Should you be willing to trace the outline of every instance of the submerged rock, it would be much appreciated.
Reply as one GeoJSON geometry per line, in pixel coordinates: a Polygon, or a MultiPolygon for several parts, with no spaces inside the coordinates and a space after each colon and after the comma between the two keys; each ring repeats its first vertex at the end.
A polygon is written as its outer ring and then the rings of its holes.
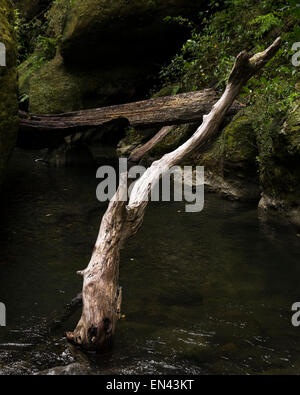
{"type": "Polygon", "coordinates": [[[18,109],[17,92],[16,54],[16,41],[14,36],[13,19],[14,21],[13,8],[13,4],[11,0],[1,0],[0,19],[0,41],[5,44],[6,52],[6,66],[0,66],[0,84],[1,88],[0,93],[0,185],[2,183],[8,161],[15,143],[18,127],[18,120],[17,113],[18,109]]]}
{"type": "Polygon", "coordinates": [[[263,193],[258,206],[258,211],[259,219],[264,223],[270,223],[287,226],[291,224],[297,229],[300,230],[300,209],[299,205],[292,206],[285,200],[281,200],[273,198],[263,193]]]}

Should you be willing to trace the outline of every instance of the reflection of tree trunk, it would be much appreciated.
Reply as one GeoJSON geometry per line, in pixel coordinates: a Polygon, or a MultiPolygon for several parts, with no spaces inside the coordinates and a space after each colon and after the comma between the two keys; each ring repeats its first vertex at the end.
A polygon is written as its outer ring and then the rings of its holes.
{"type": "Polygon", "coordinates": [[[280,39],[277,39],[267,50],[252,57],[245,51],[241,52],[237,57],[224,94],[214,106],[209,114],[205,116],[202,124],[190,139],[171,153],[165,155],[159,160],[153,163],[134,185],[128,203],[119,198],[126,192],[125,181],[128,175],[124,174],[115,198],[111,201],[102,221],[99,234],[90,263],[86,269],[80,273],[83,277],[83,309],[82,316],[74,332],[67,334],[67,338],[89,350],[102,350],[110,346],[120,314],[121,296],[121,291],[118,285],[120,250],[127,238],[135,234],[142,224],[147,202],[151,188],[168,169],[179,164],[196,150],[201,150],[207,143],[215,138],[221,123],[226,113],[239,93],[243,85],[274,56],[280,45],[280,39]]]}
{"type": "Polygon", "coordinates": [[[63,325],[81,306],[82,308],[82,293],[80,293],[74,298],[64,307],[62,311],[56,312],[53,313],[47,323],[47,327],[49,331],[53,331],[57,329],[63,325]]]}

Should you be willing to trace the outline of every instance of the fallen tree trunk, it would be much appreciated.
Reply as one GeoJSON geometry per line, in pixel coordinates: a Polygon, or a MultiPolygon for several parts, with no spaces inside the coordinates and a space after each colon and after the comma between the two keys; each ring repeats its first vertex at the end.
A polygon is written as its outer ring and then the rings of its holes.
{"type": "MultiPolygon", "coordinates": [[[[140,129],[152,127],[159,127],[176,124],[198,121],[202,121],[203,115],[209,112],[218,98],[217,94],[214,90],[210,89],[196,92],[193,92],[158,98],[132,103],[66,113],[51,115],[39,115],[29,114],[19,111],[20,123],[20,134],[23,135],[22,140],[26,139],[26,135],[34,134],[50,138],[52,133],[63,137],[104,125],[111,121],[121,118],[127,119],[132,127],[136,127],[140,129]]],[[[238,112],[242,106],[238,103],[234,103],[228,111],[230,116],[238,112]]]]}
{"type": "Polygon", "coordinates": [[[100,351],[110,346],[120,314],[121,293],[118,283],[120,254],[120,250],[128,238],[136,233],[142,224],[151,189],[162,176],[167,171],[173,166],[180,164],[196,150],[200,150],[217,135],[220,125],[226,113],[239,93],[243,85],[275,55],[280,45],[279,37],[268,49],[251,57],[247,52],[243,51],[237,57],[226,88],[224,94],[213,107],[210,113],[205,116],[202,124],[190,139],[171,153],[165,155],[159,160],[153,163],[134,185],[128,202],[123,202],[124,192],[127,196],[126,184],[127,174],[122,174],[120,185],[114,198],[110,203],[102,221],[98,238],[88,267],[80,273],[83,277],[83,309],[82,316],[74,332],[67,333],[67,338],[85,349],[100,351]]]}

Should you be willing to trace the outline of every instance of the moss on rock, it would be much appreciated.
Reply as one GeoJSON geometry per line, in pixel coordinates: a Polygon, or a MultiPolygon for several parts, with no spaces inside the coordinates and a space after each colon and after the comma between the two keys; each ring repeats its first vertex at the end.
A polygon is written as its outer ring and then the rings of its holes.
{"type": "Polygon", "coordinates": [[[238,176],[242,178],[256,177],[257,169],[256,157],[258,154],[256,143],[256,135],[254,129],[252,120],[249,116],[252,111],[248,109],[241,112],[235,116],[228,126],[226,126],[222,134],[214,144],[211,149],[201,156],[201,162],[207,169],[207,170],[216,172],[219,176],[228,177],[238,176]]]}
{"type": "Polygon", "coordinates": [[[199,163],[205,166],[206,174],[216,187],[218,183],[221,189],[226,185],[226,189],[232,187],[234,192],[238,197],[246,197],[259,199],[261,191],[272,202],[280,202],[279,207],[291,208],[300,210],[300,171],[299,167],[300,155],[300,112],[299,105],[291,105],[289,111],[276,113],[276,105],[272,116],[264,111],[267,104],[264,99],[238,113],[232,121],[223,131],[221,136],[207,152],[199,155],[199,163]],[[242,192],[240,196],[238,191],[242,192]]]}
{"type": "Polygon", "coordinates": [[[205,169],[206,181],[214,190],[217,190],[231,198],[237,198],[243,200],[254,200],[258,201],[260,196],[257,158],[258,152],[256,141],[256,134],[254,129],[252,108],[248,108],[239,112],[224,129],[221,135],[215,143],[203,154],[198,155],[196,162],[204,166],[205,169]]]}
{"type": "Polygon", "coordinates": [[[8,160],[11,154],[16,138],[18,127],[18,121],[17,112],[18,108],[17,95],[17,84],[16,61],[16,44],[13,29],[13,3],[9,0],[2,0],[0,7],[0,41],[4,43],[6,48],[6,67],[0,67],[0,142],[0,185],[2,183],[8,160]]]}
{"type": "Polygon", "coordinates": [[[296,156],[300,158],[300,104],[298,103],[295,107],[290,113],[287,119],[286,123],[282,132],[285,137],[287,143],[286,150],[287,148],[287,153],[290,155],[296,156]]]}
{"type": "Polygon", "coordinates": [[[107,70],[92,69],[88,71],[66,66],[60,54],[58,52],[56,57],[48,62],[46,61],[36,61],[37,54],[34,54],[19,67],[19,79],[20,93],[29,97],[29,111],[33,113],[57,113],[103,106],[113,103],[121,103],[135,97],[136,93],[134,81],[139,84],[143,76],[143,70],[133,69],[126,67],[107,70]]]}
{"type": "Polygon", "coordinates": [[[180,145],[182,144],[196,131],[198,124],[193,123],[191,124],[181,125],[175,126],[170,134],[169,134],[158,144],[148,153],[149,157],[157,159],[165,154],[174,150],[180,145]]]}
{"type": "Polygon", "coordinates": [[[76,84],[76,80],[66,72],[61,58],[58,54],[56,58],[46,63],[41,67],[30,75],[30,78],[26,78],[23,73],[21,81],[21,88],[25,94],[27,87],[30,98],[30,112],[37,113],[57,113],[66,112],[81,108],[81,104],[78,85],[76,84]]]}
{"type": "Polygon", "coordinates": [[[261,164],[261,182],[263,190],[272,199],[285,201],[288,205],[292,206],[296,205],[300,207],[300,170],[299,166],[300,156],[300,109],[299,104],[293,106],[287,113],[285,121],[279,120],[275,118],[273,122],[269,122],[269,129],[264,129],[264,135],[269,137],[269,144],[264,146],[260,138],[258,142],[260,148],[261,164]]]}
{"type": "Polygon", "coordinates": [[[47,14],[48,24],[47,33],[49,37],[57,39],[57,57],[47,62],[41,62],[42,57],[36,52],[19,67],[21,93],[29,96],[30,111],[42,113],[57,112],[115,104],[143,99],[149,91],[162,63],[169,59],[180,47],[186,37],[186,31],[183,27],[164,23],[163,18],[169,15],[192,15],[203,6],[191,0],[134,0],[129,2],[125,0],[90,0],[82,1],[56,0],[47,14]]]}
{"type": "Polygon", "coordinates": [[[112,65],[112,60],[118,63],[130,60],[134,63],[140,63],[143,58],[155,62],[163,50],[172,56],[177,46],[176,39],[183,32],[182,28],[163,23],[164,16],[192,16],[204,6],[192,0],[114,0],[87,0],[83,1],[73,0],[70,4],[64,30],[62,42],[62,54],[65,59],[77,62],[85,62],[89,60],[99,60],[103,63],[107,62],[112,65]]]}

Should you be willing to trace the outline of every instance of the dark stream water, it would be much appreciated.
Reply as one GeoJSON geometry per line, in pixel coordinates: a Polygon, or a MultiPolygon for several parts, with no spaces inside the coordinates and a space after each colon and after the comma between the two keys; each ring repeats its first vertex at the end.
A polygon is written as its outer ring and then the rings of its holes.
{"type": "MultiPolygon", "coordinates": [[[[299,236],[282,229],[262,228],[258,222],[256,207],[223,200],[212,194],[207,194],[204,212],[187,214],[182,203],[152,203],[148,209],[143,228],[136,237],[129,242],[122,254],[120,283],[123,287],[123,318],[119,324],[114,348],[111,354],[99,357],[83,355],[66,343],[63,336],[64,330],[73,330],[80,311],[60,329],[50,336],[45,328],[45,321],[52,312],[60,309],[81,290],[82,280],[74,273],[87,266],[105,206],[96,201],[95,192],[97,182],[94,169],[54,169],[33,162],[39,154],[16,151],[11,166],[9,179],[1,199],[0,214],[0,301],[5,303],[7,308],[7,328],[0,328],[0,374],[30,374],[69,365],[68,372],[98,374],[209,374],[300,373],[300,329],[291,325],[291,304],[300,300],[300,265],[299,236]]],[[[64,369],[55,369],[50,373],[61,373],[64,369]]]]}

